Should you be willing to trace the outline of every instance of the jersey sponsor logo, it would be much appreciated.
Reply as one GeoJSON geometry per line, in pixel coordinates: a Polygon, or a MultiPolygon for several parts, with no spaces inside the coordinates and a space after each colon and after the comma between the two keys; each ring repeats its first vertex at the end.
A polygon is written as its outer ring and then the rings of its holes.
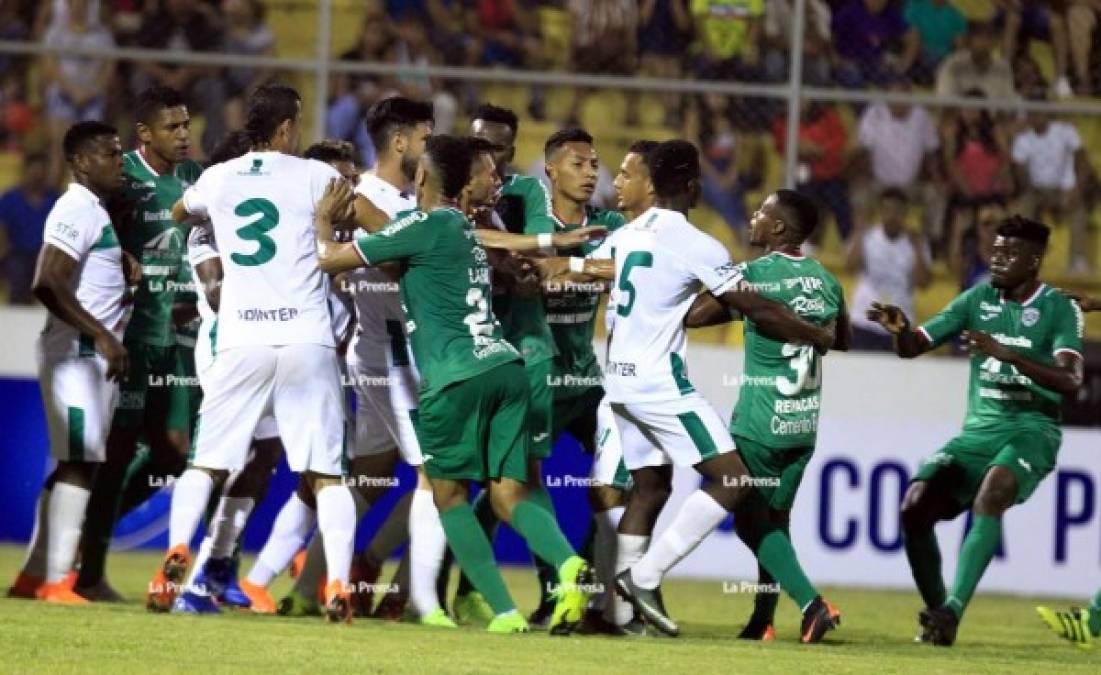
{"type": "Polygon", "coordinates": [[[400,232],[407,227],[415,223],[427,220],[428,214],[422,211],[414,211],[393,222],[377,233],[381,236],[392,236],[400,232]]]}
{"type": "MultiPolygon", "coordinates": [[[[172,227],[163,231],[143,244],[144,251],[168,251],[177,250],[182,247],[182,235],[178,228],[172,227]]],[[[171,218],[170,214],[166,217],[171,218]]],[[[159,216],[156,220],[160,220],[159,216]]],[[[169,213],[165,211],[162,213],[169,213]]]]}
{"type": "Polygon", "coordinates": [[[797,286],[801,287],[801,292],[806,293],[811,293],[821,291],[824,287],[822,279],[818,277],[811,277],[804,276],[798,277],[788,278],[783,281],[784,286],[789,290],[793,289],[797,286]]]}
{"type": "Polygon", "coordinates": [[[989,399],[1013,401],[1032,401],[1033,399],[1031,392],[1024,390],[1006,390],[980,387],[979,392],[980,397],[989,399]]]}
{"type": "Polygon", "coordinates": [[[800,295],[791,300],[791,307],[794,312],[801,315],[810,314],[821,313],[825,311],[825,300],[822,298],[812,298],[800,295]]]}
{"type": "Polygon", "coordinates": [[[1023,310],[1021,318],[1022,324],[1026,327],[1034,326],[1039,320],[1041,315],[1039,309],[1030,307],[1023,310]]]}
{"type": "Polygon", "coordinates": [[[157,211],[144,211],[142,216],[144,222],[160,222],[172,220],[172,215],[170,209],[164,209],[157,211]]]}
{"type": "Polygon", "coordinates": [[[482,360],[501,353],[510,353],[519,356],[519,352],[510,344],[502,340],[480,336],[474,336],[474,349],[472,353],[475,359],[482,360]]]}
{"type": "Polygon", "coordinates": [[[274,321],[285,322],[294,320],[298,316],[299,310],[293,307],[283,307],[279,308],[267,309],[258,308],[238,309],[238,318],[243,321],[256,322],[263,322],[274,321]]]}
{"type": "Polygon", "coordinates": [[[609,361],[606,368],[607,373],[623,377],[633,377],[637,376],[637,368],[636,364],[627,362],[617,362],[609,361]]]}
{"type": "Polygon", "coordinates": [[[806,417],[798,419],[784,419],[775,415],[771,418],[770,427],[771,432],[776,435],[797,435],[812,434],[817,432],[818,418],[818,413],[813,413],[806,417]]]}
{"type": "Polygon", "coordinates": [[[74,225],[60,221],[52,224],[51,228],[52,232],[50,233],[63,239],[71,241],[76,241],[79,235],[79,229],[74,225]]]}
{"type": "Polygon", "coordinates": [[[816,411],[820,409],[820,400],[819,395],[815,394],[808,397],[800,399],[779,399],[774,402],[774,412],[778,414],[791,413],[799,413],[803,412],[816,411]]]}
{"type": "Polygon", "coordinates": [[[1032,340],[1025,336],[1008,336],[1002,333],[995,333],[992,337],[1000,343],[1007,346],[1013,346],[1027,348],[1032,348],[1033,344],[1032,340]]]}

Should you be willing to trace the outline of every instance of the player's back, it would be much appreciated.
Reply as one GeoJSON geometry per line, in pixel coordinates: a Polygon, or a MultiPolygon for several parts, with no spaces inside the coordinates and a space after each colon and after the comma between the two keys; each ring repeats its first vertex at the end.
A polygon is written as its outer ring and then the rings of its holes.
{"type": "Polygon", "coordinates": [[[341,176],[326,164],[275,152],[253,152],[210,168],[184,196],[188,212],[210,216],[224,267],[218,334],[218,351],[244,345],[333,344],[326,289],[322,273],[317,264],[316,236],[313,222],[315,207],[330,180],[341,176]]]}
{"type": "Polygon", "coordinates": [[[608,243],[615,261],[616,315],[606,371],[609,396],[613,402],[638,402],[671,400],[695,391],[687,377],[684,355],[686,338],[683,320],[702,284],[718,294],[734,287],[739,278],[726,250],[718,241],[694,227],[682,213],[654,207],[617,231],[608,243]]]}
{"type": "MultiPolygon", "coordinates": [[[[760,332],[750,319],[745,320],[745,363],[743,381],[731,428],[733,433],[777,447],[813,446],[818,423],[822,369],[820,356],[810,345],[798,345],[774,339],[760,332]]],[[[748,287],[763,297],[786,306],[806,321],[820,325],[837,318],[844,303],[843,289],[838,280],[819,261],[800,255],[792,255],[775,251],[741,266],[748,287]]]]}

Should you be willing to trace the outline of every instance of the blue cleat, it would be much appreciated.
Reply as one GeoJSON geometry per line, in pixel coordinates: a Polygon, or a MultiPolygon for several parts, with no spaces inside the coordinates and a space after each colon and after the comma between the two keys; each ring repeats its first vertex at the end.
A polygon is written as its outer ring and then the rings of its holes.
{"type": "Polygon", "coordinates": [[[238,579],[238,567],[239,563],[236,558],[229,559],[228,573],[224,581],[224,587],[221,593],[217,596],[219,601],[224,604],[229,606],[246,609],[251,608],[251,600],[240,587],[238,579]]]}
{"type": "Polygon", "coordinates": [[[213,597],[194,587],[189,587],[186,591],[180,594],[175,600],[172,609],[172,613],[199,614],[217,614],[221,612],[213,597]]]}

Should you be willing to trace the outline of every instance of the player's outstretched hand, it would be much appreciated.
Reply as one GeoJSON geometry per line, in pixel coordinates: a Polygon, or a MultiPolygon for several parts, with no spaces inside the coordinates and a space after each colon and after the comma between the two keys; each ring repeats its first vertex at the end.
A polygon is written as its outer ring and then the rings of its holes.
{"type": "Polygon", "coordinates": [[[593,241],[602,239],[607,236],[608,232],[607,227],[597,226],[589,226],[562,233],[557,233],[553,235],[553,243],[556,248],[564,249],[572,248],[593,241]]]}
{"type": "Polygon", "coordinates": [[[106,376],[108,380],[119,381],[128,371],[128,354],[124,346],[112,333],[104,331],[95,338],[95,349],[107,360],[108,368],[106,376]]]}
{"type": "Polygon", "coordinates": [[[338,223],[350,219],[354,214],[354,200],[355,194],[351,184],[348,180],[341,178],[333,178],[326,187],[325,191],[317,206],[318,215],[325,217],[332,223],[338,223]]]}
{"type": "Polygon", "coordinates": [[[905,314],[899,307],[892,305],[873,302],[870,309],[867,310],[866,315],[868,320],[876,322],[892,334],[897,335],[904,331],[909,325],[909,321],[905,314]]]}
{"type": "Polygon", "coordinates": [[[1075,301],[1083,312],[1088,312],[1101,311],[1101,298],[1092,298],[1083,294],[1078,292],[1060,288],[1058,291],[1075,301]]]}
{"type": "Polygon", "coordinates": [[[980,331],[963,331],[962,336],[969,353],[974,354],[980,353],[985,354],[999,360],[1007,360],[1011,355],[1009,349],[1000,343],[988,334],[980,331]]]}

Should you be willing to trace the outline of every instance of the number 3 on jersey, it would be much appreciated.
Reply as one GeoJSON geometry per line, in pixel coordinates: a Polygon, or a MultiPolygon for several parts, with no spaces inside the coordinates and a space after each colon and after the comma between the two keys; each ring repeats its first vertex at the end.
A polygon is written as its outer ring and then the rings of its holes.
{"type": "Polygon", "coordinates": [[[653,256],[651,252],[643,251],[634,251],[627,256],[624,262],[618,286],[619,290],[626,294],[627,301],[618,304],[616,310],[619,316],[626,317],[630,314],[636,299],[636,289],[629,279],[631,273],[635,267],[653,267],[653,256]]]}
{"type": "Polygon", "coordinates": [[[237,230],[236,234],[243,240],[257,242],[258,248],[255,252],[248,254],[233,252],[230,257],[233,262],[242,266],[258,266],[267,263],[275,256],[277,248],[276,242],[266,234],[279,224],[279,211],[272,202],[266,199],[255,198],[246,200],[237,205],[234,214],[244,218],[257,215],[261,216],[237,230]]]}

